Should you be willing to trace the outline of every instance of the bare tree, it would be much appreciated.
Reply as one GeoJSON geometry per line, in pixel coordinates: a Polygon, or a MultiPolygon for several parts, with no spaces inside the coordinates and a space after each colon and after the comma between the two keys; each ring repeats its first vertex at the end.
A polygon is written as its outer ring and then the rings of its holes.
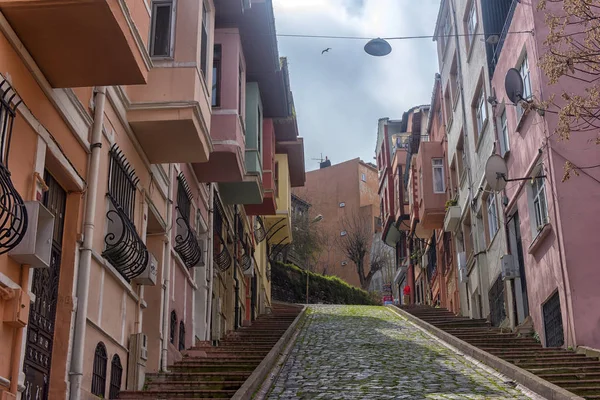
{"type": "Polygon", "coordinates": [[[292,217],[292,229],[293,241],[289,252],[286,254],[285,261],[289,260],[295,262],[301,268],[313,271],[318,261],[323,250],[323,237],[325,236],[321,229],[312,212],[310,211],[303,213],[294,213],[292,217]]]}
{"type": "MultiPolygon", "coordinates": [[[[564,82],[562,92],[559,99],[553,97],[542,105],[546,110],[550,104],[558,111],[547,110],[558,114],[558,123],[556,131],[560,138],[568,140],[572,132],[597,133],[600,129],[600,3],[595,0],[539,0],[538,9],[546,12],[546,23],[550,29],[544,44],[548,47],[548,51],[541,57],[540,66],[547,76],[551,85],[560,81],[564,82]],[[568,81],[577,82],[580,88],[582,82],[586,87],[574,94],[566,91],[574,85],[568,85],[568,81]]],[[[571,171],[578,176],[578,170],[585,168],[567,161],[563,181],[569,179],[571,171]]],[[[595,139],[596,144],[600,144],[600,136],[595,139]]]]}
{"type": "Polygon", "coordinates": [[[374,229],[372,218],[364,217],[354,212],[353,214],[342,217],[341,222],[341,227],[344,234],[339,236],[337,243],[338,247],[355,266],[362,289],[367,290],[374,275],[384,267],[386,263],[386,258],[385,254],[379,246],[372,247],[372,243],[374,234],[374,229]],[[368,273],[366,271],[368,266],[368,273]]]}

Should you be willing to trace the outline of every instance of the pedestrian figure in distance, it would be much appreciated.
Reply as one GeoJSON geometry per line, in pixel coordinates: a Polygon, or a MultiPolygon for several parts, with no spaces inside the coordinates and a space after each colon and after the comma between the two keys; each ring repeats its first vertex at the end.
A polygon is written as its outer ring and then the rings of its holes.
{"type": "Polygon", "coordinates": [[[403,304],[405,305],[409,305],[410,303],[410,294],[411,290],[409,285],[406,285],[403,290],[403,295],[404,299],[403,304]]]}

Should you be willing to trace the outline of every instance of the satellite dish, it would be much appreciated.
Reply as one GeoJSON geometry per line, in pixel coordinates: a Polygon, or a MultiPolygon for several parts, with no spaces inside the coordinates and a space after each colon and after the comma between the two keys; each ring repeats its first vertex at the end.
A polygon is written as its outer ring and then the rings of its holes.
{"type": "Polygon", "coordinates": [[[376,38],[378,39],[373,39],[368,42],[364,47],[364,51],[370,55],[379,57],[387,55],[391,53],[392,49],[391,45],[385,40],[380,38],[376,38]]]}
{"type": "Polygon", "coordinates": [[[507,181],[506,182],[508,172],[506,163],[504,159],[500,156],[496,154],[492,154],[488,159],[486,163],[485,170],[485,177],[488,184],[493,191],[497,192],[502,190],[505,188],[507,181]]]}
{"type": "Polygon", "coordinates": [[[493,45],[497,44],[500,40],[500,39],[499,35],[495,34],[489,36],[487,36],[489,37],[485,40],[487,44],[493,45]]]}
{"type": "Polygon", "coordinates": [[[514,68],[512,68],[507,71],[505,78],[505,90],[508,97],[513,104],[517,104],[521,100],[523,100],[523,94],[524,86],[520,71],[514,68]]]}

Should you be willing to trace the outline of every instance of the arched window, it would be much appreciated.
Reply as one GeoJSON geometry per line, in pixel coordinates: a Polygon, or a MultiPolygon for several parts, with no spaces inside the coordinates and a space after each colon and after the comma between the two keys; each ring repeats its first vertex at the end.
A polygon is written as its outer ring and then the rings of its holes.
{"type": "Polygon", "coordinates": [[[93,395],[100,396],[104,396],[105,394],[106,381],[107,367],[107,353],[105,345],[101,342],[99,342],[96,347],[95,352],[93,366],[92,382],[91,391],[93,395]]]}
{"type": "Polygon", "coordinates": [[[184,323],[182,320],[179,325],[179,343],[178,345],[179,351],[185,350],[185,328],[184,323]]]}
{"type": "Polygon", "coordinates": [[[111,375],[109,393],[109,399],[116,399],[118,398],[121,386],[122,372],[122,367],[121,363],[120,358],[116,353],[112,358],[111,365],[111,375]]]}
{"type": "Polygon", "coordinates": [[[174,346],[175,342],[176,334],[177,320],[177,316],[175,311],[174,309],[171,313],[170,326],[170,341],[174,346]]]}

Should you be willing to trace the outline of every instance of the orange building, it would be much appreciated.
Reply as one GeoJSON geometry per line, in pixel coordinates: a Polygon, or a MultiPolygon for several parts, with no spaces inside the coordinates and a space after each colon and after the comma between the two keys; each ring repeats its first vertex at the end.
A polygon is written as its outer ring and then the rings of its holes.
{"type": "MultiPolygon", "coordinates": [[[[314,215],[322,214],[323,218],[315,225],[316,229],[324,234],[323,248],[317,266],[317,272],[337,276],[355,286],[360,287],[360,280],[355,266],[338,246],[339,237],[344,234],[344,219],[359,216],[361,220],[372,222],[371,230],[374,234],[379,215],[379,197],[377,193],[377,171],[375,167],[357,158],[333,165],[327,160],[322,164],[320,169],[312,171],[306,173],[306,181],[305,186],[292,191],[295,195],[311,204],[311,209],[314,215]]],[[[368,259],[365,263],[368,267],[368,259]]],[[[369,273],[367,267],[365,273],[369,273]]]]}

